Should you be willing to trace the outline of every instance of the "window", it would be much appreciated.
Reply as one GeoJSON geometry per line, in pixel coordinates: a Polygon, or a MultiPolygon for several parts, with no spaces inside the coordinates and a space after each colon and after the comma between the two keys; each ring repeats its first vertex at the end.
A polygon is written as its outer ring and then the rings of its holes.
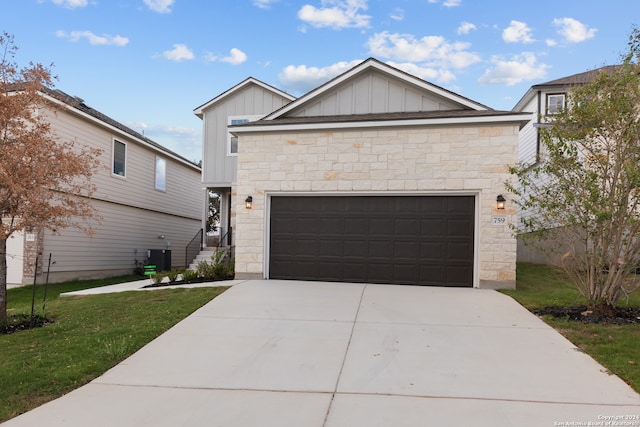
{"type": "Polygon", "coordinates": [[[166,189],[166,160],[160,157],[156,157],[155,164],[155,189],[165,191],[166,189]]]}
{"type": "MultiPolygon", "coordinates": [[[[228,118],[228,125],[232,126],[246,123],[260,119],[263,116],[236,116],[228,118]]],[[[228,131],[227,155],[232,156],[237,156],[238,150],[238,139],[228,131]]]]}
{"type": "Polygon", "coordinates": [[[122,142],[113,139],[113,150],[112,154],[113,160],[113,164],[112,171],[113,175],[124,177],[126,176],[126,144],[122,142]]]}
{"type": "Polygon", "coordinates": [[[563,110],[565,106],[565,94],[548,94],[547,97],[547,114],[557,114],[563,110]]]}

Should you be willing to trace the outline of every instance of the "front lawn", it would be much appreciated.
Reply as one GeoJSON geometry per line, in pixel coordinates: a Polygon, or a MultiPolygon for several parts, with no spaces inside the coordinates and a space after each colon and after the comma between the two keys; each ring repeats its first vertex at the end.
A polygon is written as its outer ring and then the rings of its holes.
{"type": "MultiPolygon", "coordinates": [[[[628,384],[640,393],[640,324],[631,324],[623,325],[586,323],[548,316],[543,316],[543,320],[562,334],[574,344],[628,384]]],[[[512,297],[526,308],[532,311],[551,306],[572,306],[583,305],[587,302],[570,283],[562,271],[552,267],[522,263],[518,265],[516,290],[507,290],[501,291],[512,297]]],[[[640,307],[640,292],[631,295],[628,301],[621,301],[621,306],[640,307]]]]}
{"type": "MultiPolygon", "coordinates": [[[[89,296],[59,297],[59,293],[133,280],[137,277],[95,281],[81,281],[49,285],[45,316],[55,322],[44,327],[7,335],[0,335],[0,423],[74,390],[97,377],[139,349],[200,307],[224,291],[225,287],[210,287],[187,289],[166,289],[151,291],[137,291],[89,296]]],[[[32,287],[8,289],[9,314],[30,314],[32,287]]],[[[36,313],[42,315],[43,286],[38,286],[36,298],[36,313]]]]}

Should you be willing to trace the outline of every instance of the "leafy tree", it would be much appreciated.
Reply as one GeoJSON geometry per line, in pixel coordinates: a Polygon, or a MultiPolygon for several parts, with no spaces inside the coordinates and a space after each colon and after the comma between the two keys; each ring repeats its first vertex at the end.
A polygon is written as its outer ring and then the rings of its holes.
{"type": "Polygon", "coordinates": [[[6,242],[13,232],[21,230],[59,229],[71,226],[75,226],[88,232],[92,232],[86,220],[97,216],[88,199],[95,189],[90,180],[97,166],[100,150],[80,147],[72,142],[58,140],[47,117],[55,113],[58,104],[44,94],[52,94],[53,78],[49,67],[31,63],[26,67],[20,68],[14,61],[17,50],[13,36],[5,32],[0,35],[0,322],[6,321],[6,289],[7,279],[6,242]]]}
{"type": "Polygon", "coordinates": [[[521,237],[529,244],[536,246],[560,262],[561,267],[567,272],[594,310],[610,311],[622,297],[638,287],[640,260],[640,86],[638,58],[640,53],[640,32],[636,27],[630,35],[629,50],[620,66],[603,68],[589,83],[571,88],[567,98],[567,109],[547,118],[548,127],[541,130],[542,156],[536,165],[518,165],[510,169],[517,181],[507,185],[516,196],[515,202],[521,207],[521,237]]]}

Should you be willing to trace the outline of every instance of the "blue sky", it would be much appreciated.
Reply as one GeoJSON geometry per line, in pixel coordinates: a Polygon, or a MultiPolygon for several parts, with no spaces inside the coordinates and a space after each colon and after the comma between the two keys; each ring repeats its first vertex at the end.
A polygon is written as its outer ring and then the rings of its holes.
{"type": "Polygon", "coordinates": [[[640,23],[640,3],[636,0],[542,0],[534,1],[492,0],[139,0],[1,0],[0,30],[12,34],[19,49],[17,60],[22,66],[30,62],[54,65],[53,71],[59,78],[55,87],[85,100],[86,104],[129,126],[193,161],[201,159],[201,123],[192,110],[250,76],[294,95],[300,95],[371,56],[495,109],[510,110],[531,85],[617,62],[625,50],[632,25],[640,23]]]}

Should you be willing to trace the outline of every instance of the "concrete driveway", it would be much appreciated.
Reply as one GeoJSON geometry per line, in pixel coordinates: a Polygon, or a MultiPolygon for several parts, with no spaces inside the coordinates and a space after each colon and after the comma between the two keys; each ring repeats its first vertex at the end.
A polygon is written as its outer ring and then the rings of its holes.
{"type": "Polygon", "coordinates": [[[43,425],[50,426],[234,426],[314,427],[401,426],[491,426],[640,425],[640,396],[544,323],[508,297],[491,290],[463,289],[269,280],[242,281],[93,382],[61,398],[3,424],[8,427],[43,425]]]}

